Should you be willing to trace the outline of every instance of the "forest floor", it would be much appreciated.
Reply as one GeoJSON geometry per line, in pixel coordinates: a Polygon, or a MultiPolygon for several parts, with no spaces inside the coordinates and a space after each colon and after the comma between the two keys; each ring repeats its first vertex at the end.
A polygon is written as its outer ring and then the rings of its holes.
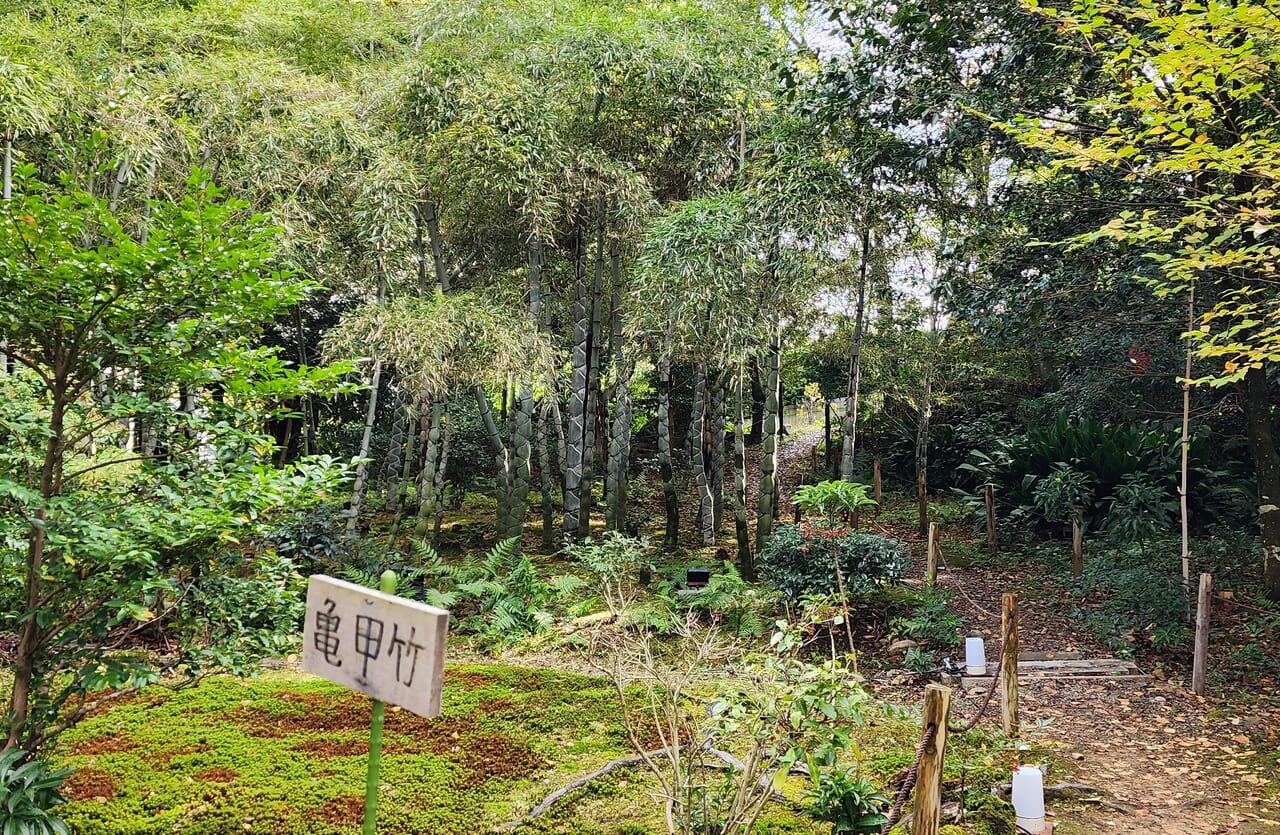
{"type": "MultiPolygon", "coordinates": [[[[1019,698],[1025,738],[1058,752],[1060,760],[1045,783],[1078,783],[1100,788],[1106,794],[1086,792],[1072,800],[1049,801],[1063,835],[1107,832],[1170,835],[1280,832],[1280,785],[1276,771],[1276,752],[1280,734],[1280,696],[1272,687],[1248,692],[1224,689],[1205,697],[1193,696],[1181,670],[1168,674],[1156,667],[1151,681],[1021,680],[1019,698]]],[[[1071,593],[1053,576],[1035,564],[1009,568],[975,565],[939,571],[939,587],[955,591],[950,604],[968,627],[994,639],[1000,632],[998,602],[1003,591],[1019,594],[1020,651],[1080,651],[1090,658],[1112,656],[1068,612],[1071,593]]],[[[969,715],[985,692],[981,689],[958,699],[961,715],[969,715]]]]}
{"type": "MultiPolygon", "coordinates": [[[[1067,783],[1095,787],[1101,792],[1077,791],[1046,801],[1059,835],[1093,835],[1097,833],[1149,833],[1153,835],[1188,835],[1280,833],[1280,690],[1272,679],[1245,691],[1223,687],[1203,698],[1192,695],[1185,670],[1160,667],[1153,667],[1151,681],[1063,680],[1020,680],[1020,711],[1024,739],[1037,749],[1052,751],[1056,758],[1046,777],[1046,785],[1067,783]]],[[[1072,592],[1041,564],[1004,565],[994,560],[974,561],[970,565],[940,567],[938,587],[953,593],[948,604],[968,630],[988,637],[988,658],[998,657],[1001,594],[1018,593],[1021,652],[1082,652],[1087,659],[1113,656],[1071,613],[1072,592]]],[[[779,452],[784,509],[823,433],[820,427],[796,433],[779,452]]],[[[884,697],[919,700],[919,684],[904,688],[899,676],[872,686],[884,697]]],[[[955,693],[954,711],[966,720],[981,706],[986,690],[955,693]]],[[[881,531],[909,543],[921,554],[924,546],[912,524],[881,531]]],[[[923,582],[922,560],[916,559],[909,580],[923,582]]],[[[998,722],[998,704],[994,702],[984,722],[998,722]]]]}

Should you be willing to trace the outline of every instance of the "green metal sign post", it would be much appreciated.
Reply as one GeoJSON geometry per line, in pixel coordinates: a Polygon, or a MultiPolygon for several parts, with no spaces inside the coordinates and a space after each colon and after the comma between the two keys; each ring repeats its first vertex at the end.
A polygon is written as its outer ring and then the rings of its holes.
{"type": "Polygon", "coordinates": [[[389,569],[381,574],[380,591],[323,575],[312,575],[308,583],[302,659],[302,669],[369,696],[373,700],[363,828],[364,835],[374,835],[386,703],[428,719],[440,715],[449,615],[446,610],[396,596],[397,575],[389,569]]]}
{"type": "MultiPolygon", "coordinates": [[[[376,812],[382,741],[385,713],[385,702],[379,699],[373,699],[370,742],[363,826],[363,835],[375,835],[376,812]]],[[[380,586],[381,592],[392,595],[396,594],[397,576],[393,570],[386,570],[381,574],[380,586]]]]}

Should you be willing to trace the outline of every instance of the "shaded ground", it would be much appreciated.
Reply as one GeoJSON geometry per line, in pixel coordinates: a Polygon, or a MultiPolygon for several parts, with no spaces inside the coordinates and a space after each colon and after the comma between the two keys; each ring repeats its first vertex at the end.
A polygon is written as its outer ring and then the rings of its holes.
{"type": "MultiPolygon", "coordinates": [[[[1109,793],[1048,802],[1059,823],[1058,835],[1091,835],[1105,832],[1174,835],[1280,832],[1280,756],[1280,696],[1271,685],[1247,693],[1217,685],[1208,699],[1192,696],[1184,670],[1156,668],[1151,682],[1024,681],[1020,694],[1024,738],[1056,752],[1058,762],[1046,781],[1088,784],[1109,793]]],[[[989,658],[998,652],[1000,594],[1007,591],[1020,594],[1020,648],[1024,651],[1077,650],[1092,658],[1112,655],[1069,613],[1073,606],[1070,591],[1042,566],[1031,563],[1012,569],[989,566],[981,559],[973,565],[939,570],[939,587],[955,592],[950,603],[969,631],[975,629],[989,638],[989,658]]],[[[971,715],[983,691],[962,697],[955,703],[962,716],[971,715]]],[[[944,557],[951,543],[943,539],[944,557]]]]}

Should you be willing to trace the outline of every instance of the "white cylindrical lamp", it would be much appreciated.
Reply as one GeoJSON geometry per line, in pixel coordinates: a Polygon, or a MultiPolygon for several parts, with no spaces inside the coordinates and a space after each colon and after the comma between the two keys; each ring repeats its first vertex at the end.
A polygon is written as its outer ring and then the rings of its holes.
{"type": "Polygon", "coordinates": [[[986,664],[984,640],[981,636],[969,636],[965,642],[965,658],[966,674],[970,676],[986,676],[986,664]]]}
{"type": "Polygon", "coordinates": [[[1043,774],[1039,768],[1028,766],[1020,766],[1013,771],[1012,780],[1012,802],[1015,811],[1017,828],[1029,833],[1043,833],[1045,826],[1045,814],[1043,780],[1043,774]]]}

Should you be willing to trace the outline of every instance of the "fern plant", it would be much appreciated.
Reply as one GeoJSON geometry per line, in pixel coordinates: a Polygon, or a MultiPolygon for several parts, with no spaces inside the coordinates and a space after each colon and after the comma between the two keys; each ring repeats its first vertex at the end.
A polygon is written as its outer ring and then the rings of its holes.
{"type": "Polygon", "coordinates": [[[834,525],[840,515],[853,513],[863,507],[877,504],[870,496],[868,485],[843,480],[829,481],[802,485],[794,492],[793,503],[806,513],[817,513],[823,516],[829,524],[834,525]]]}

